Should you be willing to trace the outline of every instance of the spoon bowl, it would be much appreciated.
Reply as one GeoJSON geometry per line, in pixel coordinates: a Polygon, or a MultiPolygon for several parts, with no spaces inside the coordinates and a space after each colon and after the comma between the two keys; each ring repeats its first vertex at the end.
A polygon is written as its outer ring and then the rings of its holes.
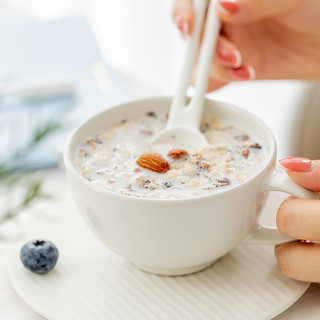
{"type": "Polygon", "coordinates": [[[154,137],[154,141],[156,141],[157,147],[160,149],[167,150],[171,149],[178,148],[186,149],[190,151],[194,151],[197,149],[201,149],[205,148],[208,144],[207,140],[201,132],[197,129],[189,128],[182,126],[174,126],[167,128],[154,137]]]}
{"type": "Polygon", "coordinates": [[[195,18],[195,23],[193,31],[190,37],[189,42],[178,83],[177,89],[172,101],[168,121],[166,128],[157,135],[151,140],[151,144],[159,144],[173,148],[179,147],[194,150],[201,149],[208,144],[205,138],[199,130],[201,120],[205,94],[207,90],[208,79],[212,58],[216,44],[220,29],[220,23],[216,8],[216,0],[210,0],[204,31],[201,48],[199,55],[195,86],[195,92],[190,102],[186,105],[186,94],[191,78],[192,72],[197,55],[204,17],[207,10],[207,0],[194,0],[195,18]]]}

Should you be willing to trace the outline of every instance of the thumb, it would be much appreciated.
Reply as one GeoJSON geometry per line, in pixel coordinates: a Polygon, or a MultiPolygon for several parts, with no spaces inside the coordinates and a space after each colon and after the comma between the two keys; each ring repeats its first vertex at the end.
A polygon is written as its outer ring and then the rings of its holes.
{"type": "Polygon", "coordinates": [[[287,12],[292,9],[296,6],[299,0],[233,0],[217,0],[217,6],[218,12],[221,19],[224,22],[236,24],[244,24],[249,23],[260,20],[267,17],[274,16],[287,12]]]}
{"type": "Polygon", "coordinates": [[[286,158],[279,161],[280,165],[284,167],[287,171],[287,173],[291,179],[292,179],[297,183],[302,186],[313,191],[320,192],[320,160],[312,160],[305,158],[294,157],[290,158],[286,158]]]}

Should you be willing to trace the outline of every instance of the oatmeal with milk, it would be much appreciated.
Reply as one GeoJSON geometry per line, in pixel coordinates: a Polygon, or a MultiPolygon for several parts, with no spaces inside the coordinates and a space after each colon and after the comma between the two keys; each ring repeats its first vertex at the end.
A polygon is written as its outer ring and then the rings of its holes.
{"type": "Polygon", "coordinates": [[[167,121],[167,115],[151,111],[143,116],[130,119],[125,119],[102,132],[95,133],[84,141],[78,149],[75,161],[77,167],[83,176],[94,184],[104,189],[116,192],[127,196],[164,199],[171,198],[183,198],[209,194],[237,185],[254,175],[264,165],[266,158],[265,150],[258,140],[243,128],[239,128],[233,124],[219,121],[213,118],[202,120],[201,130],[210,145],[195,152],[178,148],[159,154],[157,147],[150,144],[150,138],[163,129],[167,121]]]}

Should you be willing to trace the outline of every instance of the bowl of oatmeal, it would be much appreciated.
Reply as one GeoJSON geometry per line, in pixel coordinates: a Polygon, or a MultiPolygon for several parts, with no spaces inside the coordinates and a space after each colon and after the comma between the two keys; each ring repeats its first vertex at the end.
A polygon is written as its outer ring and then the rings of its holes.
{"type": "MultiPolygon", "coordinates": [[[[274,168],[276,156],[276,145],[272,134],[262,120],[242,109],[219,101],[205,100],[201,130],[208,142],[208,146],[199,150],[196,146],[191,150],[168,146],[164,148],[150,143],[151,138],[165,127],[172,98],[154,98],[124,104],[108,109],[88,120],[73,133],[67,142],[64,159],[70,189],[81,214],[90,229],[110,250],[145,271],[163,275],[175,275],[186,274],[198,271],[208,266],[231,250],[248,236],[256,225],[259,213],[264,203],[266,190],[278,190],[285,191],[290,189],[291,193],[301,195],[304,191],[284,177],[275,177],[274,168]]],[[[279,235],[275,229],[272,242],[279,241],[279,235]]]]}

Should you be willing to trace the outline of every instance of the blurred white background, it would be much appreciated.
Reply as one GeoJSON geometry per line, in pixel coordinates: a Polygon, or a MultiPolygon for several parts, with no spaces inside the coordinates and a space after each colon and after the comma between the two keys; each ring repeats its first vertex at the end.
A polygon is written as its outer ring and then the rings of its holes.
{"type": "MultiPolygon", "coordinates": [[[[185,46],[172,21],[171,15],[173,0],[44,0],[0,0],[0,19],[26,19],[49,20],[76,15],[84,15],[87,19],[102,53],[108,64],[120,74],[121,84],[128,91],[127,100],[156,95],[171,95],[174,91],[177,76],[180,68],[185,46]]],[[[319,97],[319,84],[312,82],[286,81],[261,81],[252,83],[236,83],[211,95],[216,98],[235,104],[251,111],[263,119],[274,133],[278,144],[278,158],[293,155],[319,157],[320,149],[317,145],[320,129],[316,121],[320,116],[319,97]]]]}

